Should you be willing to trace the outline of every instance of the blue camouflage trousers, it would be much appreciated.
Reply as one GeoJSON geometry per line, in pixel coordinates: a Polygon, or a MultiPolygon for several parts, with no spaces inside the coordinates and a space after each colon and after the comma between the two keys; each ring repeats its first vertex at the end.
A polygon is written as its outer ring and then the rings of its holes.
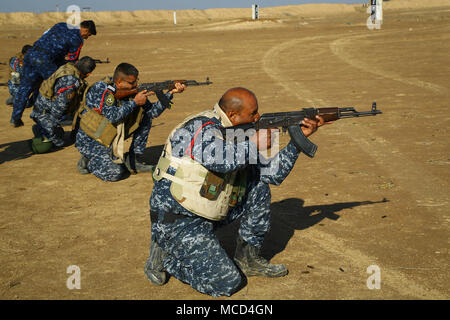
{"type": "Polygon", "coordinates": [[[60,125],[58,120],[53,117],[51,110],[48,112],[38,112],[35,107],[30,116],[36,124],[37,128],[37,133],[39,133],[39,136],[43,136],[47,138],[52,141],[55,146],[60,147],[64,146],[64,131],[60,125]]]}
{"type": "Polygon", "coordinates": [[[30,94],[39,87],[39,84],[44,80],[51,76],[59,67],[43,55],[37,52],[31,51],[25,55],[23,69],[21,73],[21,78],[19,87],[14,97],[12,117],[11,115],[12,120],[20,120],[27,105],[30,94]]]}
{"type": "MultiPolygon", "coordinates": [[[[25,108],[27,108],[32,107],[37,97],[39,92],[39,88],[37,88],[33,90],[33,93],[31,97],[27,98],[26,105],[25,103],[25,108]]],[[[19,90],[20,85],[14,84],[10,81],[12,80],[8,80],[8,86],[10,95],[14,98],[17,94],[19,90]]]]}
{"type": "MultiPolygon", "coordinates": [[[[111,148],[105,146],[88,137],[80,128],[77,134],[75,146],[77,147],[80,153],[88,159],[88,171],[104,181],[117,181],[123,179],[128,172],[127,168],[122,164],[118,164],[113,161],[111,148]]],[[[151,127],[152,119],[145,114],[137,130],[133,134],[133,139],[130,148],[130,152],[134,152],[136,154],[143,154],[146,146],[151,127]]]]}
{"type": "Polygon", "coordinates": [[[270,229],[270,206],[271,196],[269,184],[254,179],[248,184],[246,197],[240,205],[230,210],[226,220],[218,222],[211,221],[198,216],[192,217],[181,215],[159,213],[157,219],[155,213],[151,212],[152,220],[152,241],[156,241],[167,255],[163,262],[165,270],[174,277],[192,286],[197,291],[216,297],[225,295],[229,296],[237,290],[242,280],[238,268],[223,249],[214,233],[216,228],[230,223],[240,218],[239,236],[252,245],[261,248],[265,235],[270,229]],[[170,216],[177,216],[176,221],[171,221],[170,216]]]}

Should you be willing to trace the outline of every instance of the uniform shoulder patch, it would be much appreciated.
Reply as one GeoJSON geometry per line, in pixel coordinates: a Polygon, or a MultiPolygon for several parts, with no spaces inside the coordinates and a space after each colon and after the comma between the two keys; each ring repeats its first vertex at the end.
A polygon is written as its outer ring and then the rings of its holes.
{"type": "Polygon", "coordinates": [[[115,99],[114,95],[111,93],[109,91],[105,101],[106,105],[110,106],[114,105],[115,101],[115,99]]]}

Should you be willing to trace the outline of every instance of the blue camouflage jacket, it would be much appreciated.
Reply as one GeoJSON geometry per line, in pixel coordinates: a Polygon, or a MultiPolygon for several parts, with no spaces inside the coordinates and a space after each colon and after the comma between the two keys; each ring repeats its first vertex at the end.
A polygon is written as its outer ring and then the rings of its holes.
{"type": "MultiPolygon", "coordinates": [[[[216,134],[202,134],[210,129],[222,131],[220,120],[201,116],[190,120],[181,128],[176,131],[170,140],[173,156],[181,158],[184,155],[189,155],[195,160],[199,162],[207,169],[214,172],[225,173],[244,169],[248,171],[248,179],[258,179],[266,184],[280,185],[289,174],[293,167],[298,157],[300,152],[291,141],[287,146],[279,152],[273,158],[267,159],[261,156],[255,157],[256,146],[251,142],[248,139],[239,143],[227,143],[215,144],[216,134]],[[215,161],[217,158],[216,152],[221,152],[220,161],[215,161]],[[271,174],[261,174],[262,170],[266,170],[271,174]],[[182,131],[182,135],[177,133],[182,131]]],[[[152,211],[159,212],[170,212],[176,214],[182,214],[190,216],[196,216],[184,208],[173,198],[170,191],[171,181],[164,179],[155,182],[150,199],[150,207],[152,211]]],[[[170,166],[167,172],[173,176],[176,170],[170,166]]],[[[247,185],[251,182],[247,179],[247,185]]]]}
{"type": "Polygon", "coordinates": [[[67,54],[67,61],[72,62],[76,62],[79,58],[80,52],[84,42],[81,36],[80,29],[67,24],[68,23],[59,23],[56,24],[42,35],[33,45],[32,50],[41,52],[41,54],[47,57],[50,61],[54,61],[59,66],[65,63],[65,58],[67,54]]]}

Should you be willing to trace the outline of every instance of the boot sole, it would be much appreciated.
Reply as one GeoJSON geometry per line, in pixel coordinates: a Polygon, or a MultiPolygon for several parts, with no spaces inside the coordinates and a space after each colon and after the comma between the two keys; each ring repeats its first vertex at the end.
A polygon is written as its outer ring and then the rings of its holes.
{"type": "Polygon", "coordinates": [[[256,276],[262,276],[271,278],[282,277],[288,274],[288,270],[286,269],[281,271],[277,273],[267,273],[263,272],[253,269],[244,267],[238,260],[234,260],[240,269],[247,277],[256,276]]]}
{"type": "Polygon", "coordinates": [[[157,286],[161,286],[165,284],[167,281],[167,276],[165,271],[160,272],[158,271],[150,271],[147,273],[146,271],[146,275],[149,281],[153,284],[157,286]],[[153,272],[156,272],[161,273],[161,279],[154,275],[153,272]]]}

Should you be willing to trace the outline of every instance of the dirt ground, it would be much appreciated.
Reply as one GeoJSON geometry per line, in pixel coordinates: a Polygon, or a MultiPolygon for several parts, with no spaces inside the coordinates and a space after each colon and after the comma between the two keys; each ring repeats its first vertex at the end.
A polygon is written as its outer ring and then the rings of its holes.
{"type": "MultiPolygon", "coordinates": [[[[174,107],[154,121],[145,155],[156,163],[162,145],[171,129],[186,116],[212,107],[229,87],[242,86],[254,90],[259,100],[260,112],[291,111],[306,107],[352,106],[359,110],[369,110],[374,100],[383,114],[375,117],[341,120],[321,129],[310,139],[320,147],[314,159],[301,155],[293,171],[280,187],[272,187],[272,228],[265,241],[263,254],[275,263],[285,263],[290,272],[286,277],[275,279],[252,277],[241,290],[229,299],[449,299],[449,207],[450,155],[449,151],[450,9],[446,7],[412,10],[392,10],[384,12],[384,23],[380,30],[369,30],[365,24],[367,13],[361,12],[331,17],[285,17],[252,25],[251,21],[237,20],[200,24],[97,26],[98,35],[87,40],[81,54],[103,59],[109,57],[113,63],[99,65],[88,81],[92,82],[111,74],[118,63],[129,62],[140,68],[140,79],[145,82],[172,79],[205,79],[208,75],[214,84],[207,87],[193,87],[176,96],[174,107]],[[378,266],[381,278],[380,289],[369,289],[367,283],[372,265],[378,266]]],[[[151,174],[139,174],[117,183],[106,183],[91,175],[83,176],[77,172],[78,151],[72,144],[61,151],[39,155],[32,154],[27,141],[32,137],[30,109],[26,109],[23,118],[25,126],[13,129],[9,123],[12,108],[3,104],[8,95],[7,88],[0,86],[0,295],[0,299],[211,299],[174,278],[162,287],[152,286],[143,272],[150,240],[149,199],[153,185],[151,174]],[[71,264],[81,269],[81,289],[69,290],[66,285],[71,264]]],[[[25,44],[34,42],[46,28],[14,29],[5,27],[0,32],[0,60],[5,62],[25,44]]],[[[233,224],[217,232],[228,253],[233,255],[238,224],[233,224]]],[[[6,66],[1,66],[1,83],[6,81],[6,66]]]]}

